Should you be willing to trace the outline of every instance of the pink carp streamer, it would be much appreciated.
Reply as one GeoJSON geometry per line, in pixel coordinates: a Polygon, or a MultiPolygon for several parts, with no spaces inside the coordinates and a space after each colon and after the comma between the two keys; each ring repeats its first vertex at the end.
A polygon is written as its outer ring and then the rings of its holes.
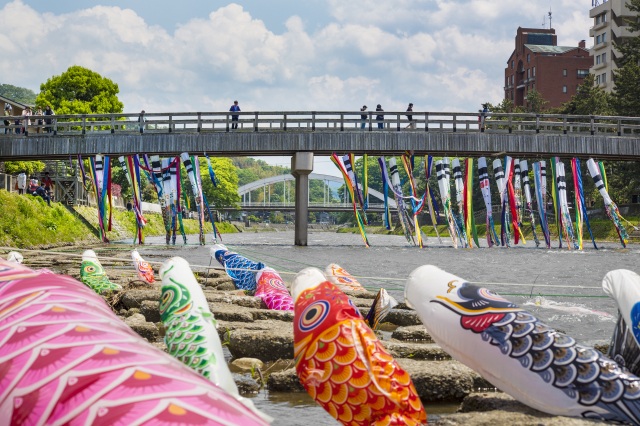
{"type": "Polygon", "coordinates": [[[215,425],[264,425],[268,424],[230,395],[174,358],[144,340],[118,319],[105,302],[90,289],[71,277],[35,271],[18,264],[0,260],[0,399],[0,424],[5,425],[215,425]]]}
{"type": "Polygon", "coordinates": [[[284,282],[278,273],[273,269],[269,267],[265,267],[256,273],[256,278],[257,284],[255,296],[262,298],[268,309],[277,310],[294,310],[294,302],[284,282]]]}

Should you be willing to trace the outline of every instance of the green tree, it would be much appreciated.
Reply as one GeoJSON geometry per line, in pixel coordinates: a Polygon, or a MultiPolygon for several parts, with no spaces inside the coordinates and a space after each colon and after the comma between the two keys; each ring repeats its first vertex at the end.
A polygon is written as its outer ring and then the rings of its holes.
{"type": "Polygon", "coordinates": [[[50,105],[57,114],[84,114],[107,113],[122,113],[124,105],[117,97],[119,90],[118,85],[111,80],[95,72],[83,67],[75,65],[60,75],[52,77],[40,86],[40,92],[37,97],[36,104],[40,106],[50,105]]]}
{"type": "Polygon", "coordinates": [[[582,83],[578,86],[576,94],[572,97],[570,101],[562,105],[558,110],[558,114],[585,115],[613,115],[613,109],[611,106],[611,96],[600,87],[594,84],[595,78],[594,74],[589,74],[584,79],[582,83]]]}
{"type": "Polygon", "coordinates": [[[35,104],[36,98],[36,93],[29,89],[16,86],[8,84],[0,84],[0,95],[20,103],[31,105],[35,104]]]}
{"type": "Polygon", "coordinates": [[[45,167],[45,163],[38,161],[12,161],[4,163],[5,171],[8,174],[18,174],[23,171],[29,176],[33,175],[34,173],[41,172],[45,167]]]}
{"type": "Polygon", "coordinates": [[[533,89],[527,93],[527,99],[526,108],[527,112],[534,113],[540,113],[544,111],[545,107],[548,103],[537,90],[533,89]]]}
{"type": "MultiPolygon", "coordinates": [[[[200,170],[203,190],[212,209],[215,207],[223,207],[236,206],[240,201],[240,197],[238,194],[238,179],[237,170],[230,158],[211,157],[212,167],[218,180],[218,184],[215,188],[209,176],[208,168],[206,160],[200,161],[200,170]]],[[[182,175],[186,177],[186,170],[182,175]]]]}
{"type": "Polygon", "coordinates": [[[628,62],[622,67],[615,71],[615,85],[612,98],[612,103],[615,110],[616,114],[624,116],[640,116],[640,66],[632,62],[628,62]]]}

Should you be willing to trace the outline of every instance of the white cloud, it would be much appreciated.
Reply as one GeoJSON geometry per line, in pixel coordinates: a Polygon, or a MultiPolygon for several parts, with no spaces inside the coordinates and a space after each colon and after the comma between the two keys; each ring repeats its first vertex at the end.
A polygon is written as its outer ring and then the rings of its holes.
{"type": "MultiPolygon", "coordinates": [[[[38,90],[39,84],[75,65],[85,66],[118,83],[126,111],[209,110],[226,110],[234,99],[239,99],[243,110],[321,110],[358,109],[363,103],[372,106],[380,102],[387,111],[404,110],[408,101],[414,102],[417,110],[443,110],[476,111],[480,102],[501,100],[505,61],[513,49],[517,27],[540,27],[549,7],[535,2],[514,2],[510,0],[400,0],[392,2],[326,0],[330,20],[315,22],[313,15],[288,16],[281,11],[284,29],[277,33],[243,6],[232,3],[176,24],[172,30],[146,23],[134,2],[126,7],[96,6],[65,13],[42,13],[22,0],[4,3],[0,11],[0,68],[1,82],[38,90]]],[[[553,17],[560,44],[575,45],[581,39],[588,39],[588,6],[567,0],[554,3],[553,17]]]]}

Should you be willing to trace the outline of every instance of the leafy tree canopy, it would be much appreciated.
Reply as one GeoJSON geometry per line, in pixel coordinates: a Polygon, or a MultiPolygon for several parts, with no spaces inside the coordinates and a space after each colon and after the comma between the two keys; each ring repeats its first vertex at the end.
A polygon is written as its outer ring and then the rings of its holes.
{"type": "Polygon", "coordinates": [[[16,175],[23,171],[29,176],[30,176],[45,169],[45,163],[38,161],[8,161],[4,163],[5,171],[8,174],[12,174],[16,175]]]}
{"type": "MultiPolygon", "coordinates": [[[[214,187],[209,176],[208,166],[205,158],[201,158],[200,165],[200,170],[203,190],[206,195],[211,208],[237,205],[240,200],[238,193],[238,179],[237,170],[230,158],[211,157],[210,160],[218,182],[217,187],[214,187]]],[[[189,182],[187,187],[191,188],[189,182]]],[[[184,171],[184,176],[186,176],[186,171],[184,171]]],[[[193,193],[187,191],[190,195],[193,193]]]]}
{"type": "Polygon", "coordinates": [[[29,89],[15,86],[8,84],[0,84],[0,95],[20,103],[31,105],[35,104],[36,98],[36,93],[29,89]]]}
{"type": "Polygon", "coordinates": [[[640,116],[640,66],[632,62],[628,62],[622,67],[615,71],[615,86],[612,98],[612,104],[615,110],[616,114],[624,116],[640,116]]]}
{"type": "Polygon", "coordinates": [[[124,106],[117,96],[119,90],[118,85],[111,80],[89,69],[77,65],[71,67],[65,72],[60,75],[52,77],[40,86],[41,91],[36,100],[36,105],[43,106],[50,105],[57,114],[80,114],[103,113],[122,113],[124,106]]]}
{"type": "Polygon", "coordinates": [[[582,83],[578,86],[576,94],[572,96],[571,100],[563,105],[558,109],[558,113],[562,114],[583,115],[612,115],[614,112],[611,103],[611,96],[598,86],[594,85],[595,76],[589,73],[584,79],[582,83]]]}

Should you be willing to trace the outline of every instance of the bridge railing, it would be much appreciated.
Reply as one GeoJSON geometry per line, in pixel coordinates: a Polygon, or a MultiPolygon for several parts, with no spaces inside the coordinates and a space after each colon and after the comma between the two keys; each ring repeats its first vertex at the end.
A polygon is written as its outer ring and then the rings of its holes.
{"type": "MultiPolygon", "coordinates": [[[[279,208],[295,208],[295,202],[243,202],[239,204],[240,208],[260,208],[277,210],[279,208]]],[[[338,208],[349,209],[353,208],[352,203],[344,203],[336,202],[332,203],[326,202],[309,202],[308,205],[311,208],[338,208]]],[[[376,209],[380,209],[384,208],[384,203],[369,203],[367,208],[376,209]]]]}
{"type": "Polygon", "coordinates": [[[181,112],[149,113],[144,115],[144,121],[140,122],[138,113],[37,116],[9,116],[0,121],[0,136],[10,137],[41,134],[66,135],[110,133],[161,133],[233,132],[340,131],[363,131],[376,132],[413,131],[513,133],[571,133],[602,134],[624,136],[637,136],[640,132],[640,117],[560,115],[556,114],[498,113],[430,112],[325,111],[277,111],[225,112],[181,112]],[[53,120],[49,125],[45,120],[53,120]]]}

